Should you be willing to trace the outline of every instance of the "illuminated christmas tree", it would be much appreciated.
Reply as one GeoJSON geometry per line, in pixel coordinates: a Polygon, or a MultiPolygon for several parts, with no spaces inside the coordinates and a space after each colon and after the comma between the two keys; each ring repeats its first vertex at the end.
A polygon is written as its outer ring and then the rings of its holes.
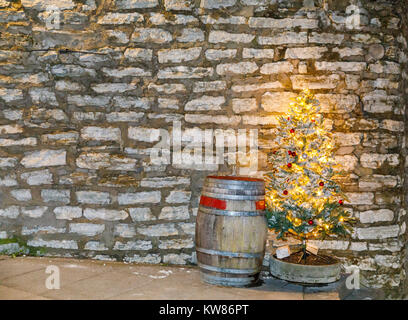
{"type": "Polygon", "coordinates": [[[266,174],[266,195],[267,215],[269,227],[278,233],[278,238],[284,238],[289,234],[303,241],[310,239],[322,239],[328,236],[345,235],[350,233],[353,219],[348,211],[343,208],[345,197],[339,186],[333,179],[337,165],[334,160],[335,143],[331,133],[325,127],[323,116],[319,113],[320,109],[319,102],[308,90],[304,90],[291,105],[291,111],[284,116],[279,118],[279,127],[274,143],[277,148],[271,153],[269,160],[273,167],[272,172],[266,174]]]}

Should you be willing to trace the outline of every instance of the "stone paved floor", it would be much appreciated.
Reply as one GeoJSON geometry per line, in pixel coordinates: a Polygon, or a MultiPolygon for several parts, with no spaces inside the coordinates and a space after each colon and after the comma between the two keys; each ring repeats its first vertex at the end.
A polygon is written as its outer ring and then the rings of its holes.
{"type": "Polygon", "coordinates": [[[339,293],[331,287],[318,287],[306,288],[270,277],[264,276],[262,285],[254,288],[232,288],[216,286],[205,284],[200,281],[199,271],[197,267],[184,267],[128,264],[117,262],[109,262],[60,258],[35,257],[21,257],[13,258],[6,256],[0,256],[0,299],[95,299],[149,299],[188,300],[192,299],[231,300],[259,299],[270,300],[288,299],[292,300],[313,299],[339,299],[339,293]],[[60,290],[48,290],[45,285],[46,280],[50,275],[45,272],[46,268],[51,265],[58,266],[60,271],[60,290]]]}

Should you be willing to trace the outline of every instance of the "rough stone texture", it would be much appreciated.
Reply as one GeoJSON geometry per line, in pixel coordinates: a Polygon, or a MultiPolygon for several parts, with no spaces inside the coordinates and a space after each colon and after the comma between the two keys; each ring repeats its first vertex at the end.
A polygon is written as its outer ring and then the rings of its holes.
{"type": "Polygon", "coordinates": [[[408,263],[404,267],[406,242],[407,204],[405,125],[408,84],[408,30],[407,3],[402,1],[359,1],[362,28],[350,30],[345,1],[327,1],[327,11],[317,1],[313,1],[227,0],[114,0],[108,2],[18,0],[0,10],[0,235],[10,237],[20,234],[33,245],[46,247],[50,255],[113,259],[142,263],[193,263],[195,216],[204,175],[243,173],[248,168],[223,165],[178,163],[165,161],[166,155],[154,162],[155,145],[166,142],[163,133],[173,131],[173,120],[181,120],[183,156],[190,159],[199,156],[188,154],[192,129],[258,129],[260,152],[258,176],[270,169],[265,160],[279,115],[287,111],[291,99],[302,89],[308,87],[315,92],[339,147],[336,156],[345,173],[339,180],[349,198],[346,206],[359,218],[352,239],[338,239],[318,245],[342,259],[345,265],[359,266],[366,285],[381,287],[390,295],[398,295],[407,281],[408,263]],[[56,5],[61,11],[60,29],[47,28],[47,4],[56,5]]]}

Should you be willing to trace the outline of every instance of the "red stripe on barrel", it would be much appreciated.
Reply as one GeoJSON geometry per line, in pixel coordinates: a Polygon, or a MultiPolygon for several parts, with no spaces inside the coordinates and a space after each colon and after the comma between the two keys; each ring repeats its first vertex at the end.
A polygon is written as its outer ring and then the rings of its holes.
{"type": "MultiPolygon", "coordinates": [[[[216,209],[225,210],[227,206],[226,200],[222,200],[205,196],[201,196],[200,201],[200,205],[206,206],[207,207],[211,207],[216,209]]],[[[265,200],[255,201],[256,210],[265,210],[265,200]]]]}
{"type": "Polygon", "coordinates": [[[225,210],[227,205],[225,200],[222,200],[205,196],[201,196],[200,201],[200,205],[207,206],[205,207],[210,207],[222,210],[225,210]]]}

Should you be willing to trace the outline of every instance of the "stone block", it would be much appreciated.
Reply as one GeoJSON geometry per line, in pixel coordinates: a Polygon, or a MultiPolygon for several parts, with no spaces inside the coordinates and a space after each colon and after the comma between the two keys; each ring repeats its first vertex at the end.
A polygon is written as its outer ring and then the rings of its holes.
{"type": "Polygon", "coordinates": [[[209,67],[210,68],[194,67],[181,66],[172,67],[166,68],[159,70],[158,75],[158,79],[200,79],[208,76],[212,76],[214,72],[213,68],[209,67]]]}
{"type": "Polygon", "coordinates": [[[96,204],[103,205],[110,204],[111,202],[110,195],[108,192],[90,191],[77,191],[76,194],[77,201],[82,204],[96,204]]]}
{"type": "Polygon", "coordinates": [[[129,238],[133,238],[136,234],[135,228],[133,225],[125,224],[118,224],[114,226],[114,234],[120,237],[129,238]]]}
{"type": "Polygon", "coordinates": [[[256,63],[252,62],[240,62],[236,63],[222,64],[217,65],[216,70],[217,74],[223,76],[223,75],[240,74],[249,74],[253,73],[258,70],[258,67],[256,63]]]}
{"type": "Polygon", "coordinates": [[[256,110],[257,108],[257,102],[255,98],[251,98],[241,99],[235,98],[237,99],[232,99],[232,106],[234,113],[239,113],[252,112],[256,110]]]}
{"type": "Polygon", "coordinates": [[[360,162],[363,167],[368,168],[376,169],[381,167],[382,166],[386,163],[390,166],[396,167],[400,163],[398,154],[383,154],[369,153],[365,153],[361,155],[360,162]]]}
{"type": "Polygon", "coordinates": [[[261,105],[263,109],[267,112],[274,112],[285,113],[289,111],[290,109],[290,105],[293,101],[292,99],[296,97],[296,94],[291,92],[268,92],[262,95],[261,105]]]}
{"type": "Polygon", "coordinates": [[[172,249],[179,249],[192,248],[194,247],[194,243],[193,239],[174,239],[170,240],[160,240],[159,243],[159,249],[163,249],[167,250],[172,249]]]}
{"type": "Polygon", "coordinates": [[[43,170],[33,171],[22,173],[21,175],[21,179],[25,180],[27,184],[32,185],[36,185],[51,184],[53,183],[53,179],[52,175],[48,169],[43,170]]]}
{"type": "Polygon", "coordinates": [[[119,193],[118,196],[118,202],[120,205],[139,204],[147,203],[150,204],[159,203],[161,200],[161,192],[159,191],[151,191],[149,192],[125,193],[119,193]]]}
{"type": "Polygon", "coordinates": [[[159,5],[158,0],[115,0],[115,4],[118,9],[126,9],[124,10],[132,9],[136,9],[153,8],[157,7],[159,5]]]}
{"type": "Polygon", "coordinates": [[[248,48],[244,48],[242,54],[243,58],[256,59],[273,59],[274,57],[274,49],[260,49],[248,48]]]}
{"type": "Polygon", "coordinates": [[[237,52],[237,50],[235,49],[227,49],[223,50],[219,49],[207,49],[205,53],[205,56],[207,60],[214,61],[225,59],[230,59],[235,57],[237,52]]]}
{"type": "Polygon", "coordinates": [[[55,207],[54,212],[56,219],[63,220],[70,220],[82,217],[82,213],[83,211],[81,207],[69,206],[64,206],[60,207],[55,207]]]}
{"type": "Polygon", "coordinates": [[[44,206],[35,206],[33,207],[22,207],[21,210],[22,215],[26,216],[30,218],[39,218],[43,216],[48,209],[48,207],[44,206]]]}
{"type": "Polygon", "coordinates": [[[20,208],[17,206],[9,206],[11,207],[6,207],[2,209],[0,209],[0,217],[13,219],[17,218],[20,213],[20,208]]]}
{"type": "Polygon", "coordinates": [[[275,34],[272,36],[259,36],[257,41],[261,45],[275,45],[296,44],[306,44],[307,42],[307,32],[282,32],[280,33],[275,34]]]}
{"type": "Polygon", "coordinates": [[[231,42],[240,43],[244,43],[246,44],[251,42],[254,40],[255,36],[251,34],[237,33],[230,33],[225,31],[215,30],[210,32],[209,37],[209,42],[212,43],[226,43],[231,42]]]}
{"type": "Polygon", "coordinates": [[[196,48],[182,49],[163,49],[158,51],[158,59],[159,63],[179,63],[187,61],[192,61],[198,59],[200,56],[202,49],[201,47],[194,47],[196,48]]]}
{"type": "Polygon", "coordinates": [[[364,211],[359,213],[359,219],[361,223],[372,223],[388,221],[392,221],[394,217],[394,213],[392,210],[386,209],[381,209],[379,210],[372,210],[364,211]]]}
{"type": "Polygon", "coordinates": [[[125,243],[123,243],[119,241],[115,242],[115,244],[113,250],[124,250],[128,251],[133,250],[149,250],[153,248],[151,241],[142,240],[138,240],[136,241],[129,241],[125,243]]]}
{"type": "Polygon", "coordinates": [[[89,241],[85,244],[84,248],[85,250],[100,251],[104,251],[108,250],[104,243],[96,241],[89,241]]]}
{"type": "Polygon", "coordinates": [[[136,12],[130,13],[114,13],[110,12],[103,16],[98,19],[98,24],[107,25],[117,25],[130,24],[144,21],[144,18],[142,14],[136,12]]]}
{"type": "Polygon", "coordinates": [[[195,28],[186,28],[182,30],[180,35],[176,38],[178,42],[186,43],[195,42],[200,42],[204,41],[205,37],[204,33],[201,29],[195,28]]]}
{"type": "Polygon", "coordinates": [[[102,220],[113,221],[124,220],[128,217],[128,213],[124,210],[120,210],[106,209],[103,208],[99,209],[86,208],[85,210],[84,208],[84,217],[90,220],[98,220],[96,219],[102,220]]]}
{"type": "Polygon", "coordinates": [[[327,52],[327,48],[323,47],[302,47],[300,48],[287,48],[285,54],[285,59],[320,59],[325,52],[327,52]]]}
{"type": "Polygon", "coordinates": [[[162,208],[161,212],[158,218],[158,219],[171,220],[182,220],[189,219],[190,215],[189,214],[188,206],[180,206],[176,207],[166,207],[162,208]]]}
{"type": "Polygon", "coordinates": [[[51,202],[57,202],[67,204],[70,202],[70,190],[49,189],[44,189],[42,190],[41,191],[41,196],[44,202],[48,203],[51,202]]]}
{"type": "Polygon", "coordinates": [[[226,102],[224,96],[214,97],[205,95],[201,97],[187,102],[184,108],[187,111],[207,111],[222,110],[222,105],[226,102]]]}
{"type": "Polygon", "coordinates": [[[72,240],[50,240],[36,239],[32,239],[34,240],[29,240],[27,241],[27,245],[35,247],[47,247],[57,249],[74,249],[74,250],[78,249],[78,246],[76,241],[72,240]]]}
{"type": "Polygon", "coordinates": [[[17,201],[29,201],[32,199],[31,190],[29,189],[14,189],[16,190],[11,190],[10,193],[17,201]]]}
{"type": "Polygon", "coordinates": [[[69,226],[69,232],[72,233],[76,233],[81,235],[90,236],[94,236],[102,233],[105,229],[105,225],[103,224],[83,223],[70,223],[69,226]]]}
{"type": "Polygon", "coordinates": [[[236,4],[236,0],[201,0],[200,5],[200,7],[207,9],[217,9],[229,7],[233,6],[236,4]]]}
{"type": "Polygon", "coordinates": [[[269,63],[263,65],[260,70],[261,74],[268,74],[285,73],[289,73],[293,72],[294,68],[291,62],[284,61],[283,62],[279,62],[269,63]]]}
{"type": "Polygon", "coordinates": [[[130,215],[133,222],[150,221],[155,220],[156,218],[152,213],[150,208],[128,208],[130,215]]]}
{"type": "Polygon", "coordinates": [[[27,153],[21,161],[21,163],[24,167],[29,168],[47,167],[54,166],[61,166],[66,165],[66,150],[59,150],[43,149],[43,150],[31,152],[27,153]]]}
{"type": "Polygon", "coordinates": [[[88,126],[81,129],[81,138],[84,140],[108,141],[114,141],[119,142],[121,139],[121,132],[119,128],[111,127],[102,127],[88,126]]]}
{"type": "Polygon", "coordinates": [[[163,237],[169,236],[173,236],[178,235],[178,232],[175,226],[175,224],[171,223],[169,224],[159,224],[143,227],[139,227],[137,228],[137,232],[143,235],[153,237],[158,237],[165,236],[163,237]]]}

